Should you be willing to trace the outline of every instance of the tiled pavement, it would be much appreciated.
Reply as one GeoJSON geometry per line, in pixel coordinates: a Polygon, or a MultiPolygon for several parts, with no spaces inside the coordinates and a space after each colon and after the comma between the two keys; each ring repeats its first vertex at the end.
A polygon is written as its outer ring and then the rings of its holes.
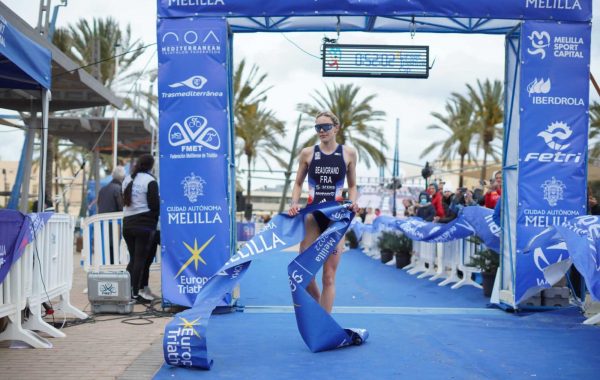
{"type": "MultiPolygon", "coordinates": [[[[156,317],[145,320],[131,320],[137,325],[127,324],[129,316],[109,315],[96,315],[94,323],[86,323],[64,328],[65,338],[48,338],[54,346],[50,349],[11,349],[8,342],[0,342],[0,379],[20,379],[27,380],[48,379],[150,379],[162,364],[162,350],[160,342],[164,327],[171,317],[156,317]]],[[[89,314],[90,310],[87,297],[83,292],[86,286],[86,276],[79,264],[79,255],[74,257],[74,281],[71,297],[72,304],[89,314]]],[[[158,293],[160,289],[160,271],[152,271],[150,275],[150,285],[154,292],[158,293]]],[[[54,320],[62,323],[63,319],[62,313],[57,311],[54,320]]],[[[135,305],[135,312],[145,311],[145,305],[135,305]]]]}

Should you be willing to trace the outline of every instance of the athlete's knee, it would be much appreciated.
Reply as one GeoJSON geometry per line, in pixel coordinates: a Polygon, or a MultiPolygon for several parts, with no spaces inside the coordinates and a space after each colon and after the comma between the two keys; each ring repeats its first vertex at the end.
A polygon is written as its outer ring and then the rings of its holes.
{"type": "Polygon", "coordinates": [[[324,271],[322,278],[323,287],[330,287],[335,285],[335,272],[331,271],[324,271]]]}

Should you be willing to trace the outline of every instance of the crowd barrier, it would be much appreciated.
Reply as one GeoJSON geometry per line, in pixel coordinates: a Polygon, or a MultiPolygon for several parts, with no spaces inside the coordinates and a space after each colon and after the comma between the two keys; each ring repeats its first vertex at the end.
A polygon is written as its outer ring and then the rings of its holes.
{"type": "MultiPolygon", "coordinates": [[[[482,288],[480,284],[473,280],[473,275],[481,271],[477,268],[470,265],[473,255],[480,249],[479,244],[475,240],[468,238],[467,239],[459,240],[443,243],[431,243],[419,241],[413,241],[413,251],[410,264],[404,268],[409,274],[418,276],[416,278],[424,278],[429,277],[429,281],[442,280],[438,285],[441,286],[452,284],[451,289],[457,289],[466,285],[482,288]]],[[[380,232],[364,231],[360,244],[365,254],[375,259],[381,258],[377,247],[377,243],[380,232]]]]}
{"type": "Polygon", "coordinates": [[[66,335],[43,320],[41,312],[43,302],[49,302],[58,297],[60,302],[52,304],[53,309],[83,319],[88,318],[86,314],[71,305],[70,300],[70,292],[73,280],[73,236],[74,226],[73,219],[67,214],[54,214],[47,222],[43,229],[38,232],[21,257],[11,268],[7,277],[0,287],[0,317],[8,317],[9,322],[4,332],[0,333],[0,340],[16,340],[25,342],[35,348],[50,348],[53,344],[33,331],[43,332],[52,337],[63,337],[66,335]],[[22,312],[27,307],[29,311],[29,317],[23,322],[22,312]]]}
{"type": "MultiPolygon", "coordinates": [[[[129,262],[129,253],[122,235],[122,228],[123,212],[116,212],[114,213],[108,213],[98,214],[85,218],[81,224],[83,235],[83,243],[81,263],[86,272],[104,270],[121,270],[125,268],[129,262]],[[112,248],[112,259],[111,256],[111,246],[112,248]]],[[[156,255],[150,270],[160,268],[161,258],[160,244],[157,250],[156,255]]]]}

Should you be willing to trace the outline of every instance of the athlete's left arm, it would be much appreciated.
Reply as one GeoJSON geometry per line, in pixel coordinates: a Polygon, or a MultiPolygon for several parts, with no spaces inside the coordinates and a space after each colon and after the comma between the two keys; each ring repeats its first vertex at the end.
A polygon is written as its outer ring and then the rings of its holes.
{"type": "Polygon", "coordinates": [[[347,172],[348,194],[348,198],[352,203],[351,207],[353,212],[358,212],[357,198],[358,196],[356,181],[356,175],[357,153],[354,148],[349,147],[345,149],[347,154],[347,172]]]}

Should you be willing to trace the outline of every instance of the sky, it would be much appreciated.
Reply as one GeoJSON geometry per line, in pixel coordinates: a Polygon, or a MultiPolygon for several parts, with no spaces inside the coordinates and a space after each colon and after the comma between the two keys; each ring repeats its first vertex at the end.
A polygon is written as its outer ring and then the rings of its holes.
{"type": "MultiPolygon", "coordinates": [[[[267,107],[274,110],[278,118],[286,122],[288,133],[286,140],[291,145],[298,115],[296,104],[309,101],[316,90],[323,92],[335,83],[353,83],[360,87],[359,98],[374,94],[373,108],[387,112],[386,120],[377,124],[383,129],[391,150],[385,156],[392,158],[396,119],[400,126],[399,152],[401,160],[424,165],[426,160],[433,161],[437,156],[437,150],[421,159],[421,151],[433,141],[444,139],[446,134],[429,130],[427,126],[436,123],[430,112],[443,112],[445,103],[452,92],[466,93],[466,84],[476,84],[477,79],[504,80],[504,36],[453,34],[430,34],[417,32],[413,38],[407,33],[394,34],[343,32],[338,42],[347,44],[358,43],[407,45],[429,45],[431,59],[435,58],[435,64],[428,79],[405,79],[325,78],[321,76],[321,61],[313,56],[318,56],[323,36],[335,37],[335,33],[260,33],[236,34],[234,38],[234,59],[236,63],[243,59],[249,64],[255,64],[267,75],[266,84],[272,86],[268,94],[267,107]]],[[[156,0],[69,0],[67,7],[60,8],[57,23],[59,27],[74,23],[81,18],[104,17],[113,16],[123,27],[130,23],[133,36],[148,44],[156,42],[156,0]]],[[[22,131],[3,132],[6,128],[0,126],[0,160],[18,160],[22,139],[22,131]]],[[[39,0],[1,0],[32,25],[37,24],[39,0]]],[[[600,80],[600,17],[595,16],[593,21],[591,71],[600,80]]],[[[157,67],[156,46],[151,46],[138,60],[139,70],[150,60],[149,67],[157,67]]],[[[369,170],[361,159],[357,172],[358,177],[377,176],[380,171],[372,166],[369,170]]],[[[600,0],[592,0],[596,15],[600,12],[600,0]]],[[[590,101],[600,101],[600,96],[591,90],[590,101]]],[[[257,186],[267,181],[257,180],[257,186]]],[[[256,169],[265,169],[259,164],[256,169]]],[[[60,1],[53,0],[54,6],[60,1]]]]}

